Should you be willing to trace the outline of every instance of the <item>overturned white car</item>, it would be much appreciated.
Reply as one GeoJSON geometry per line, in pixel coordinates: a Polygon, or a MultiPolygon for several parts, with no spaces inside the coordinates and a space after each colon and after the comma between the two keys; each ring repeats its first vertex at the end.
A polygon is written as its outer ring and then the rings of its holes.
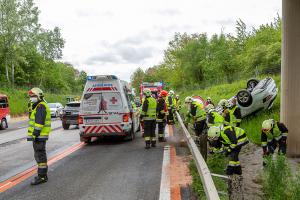
{"type": "Polygon", "coordinates": [[[237,94],[237,95],[228,100],[231,104],[231,101],[235,98],[236,98],[238,106],[242,109],[241,110],[242,117],[244,117],[260,110],[266,109],[270,109],[273,105],[273,103],[277,95],[278,91],[278,89],[275,82],[272,78],[269,77],[259,81],[255,79],[250,79],[247,83],[247,88],[245,89],[240,90],[237,94]]]}

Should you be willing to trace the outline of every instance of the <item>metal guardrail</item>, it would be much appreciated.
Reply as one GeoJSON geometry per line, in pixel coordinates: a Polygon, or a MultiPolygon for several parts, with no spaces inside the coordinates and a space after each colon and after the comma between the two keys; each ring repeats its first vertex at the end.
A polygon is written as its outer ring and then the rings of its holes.
{"type": "Polygon", "coordinates": [[[199,150],[192,137],[185,126],[178,112],[176,112],[177,118],[183,130],[184,134],[185,137],[190,150],[194,158],[198,172],[200,176],[204,189],[206,196],[208,200],[220,200],[220,198],[218,194],[218,192],[212,179],[212,177],[207,165],[199,150]]]}

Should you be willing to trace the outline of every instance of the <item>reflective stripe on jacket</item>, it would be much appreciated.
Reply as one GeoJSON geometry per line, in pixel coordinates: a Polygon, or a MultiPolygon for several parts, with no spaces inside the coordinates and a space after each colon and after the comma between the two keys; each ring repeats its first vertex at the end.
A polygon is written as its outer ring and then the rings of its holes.
{"type": "Polygon", "coordinates": [[[47,104],[43,101],[41,101],[32,111],[30,116],[29,123],[27,139],[28,140],[30,141],[33,140],[33,133],[35,130],[39,132],[39,136],[36,138],[41,141],[43,140],[47,140],[50,132],[51,130],[51,113],[49,108],[47,104]],[[44,120],[44,124],[40,124],[35,121],[37,121],[36,118],[37,110],[40,105],[42,105],[45,107],[46,111],[46,119],[44,120]]]}
{"type": "Polygon", "coordinates": [[[222,140],[221,140],[223,144],[231,149],[233,149],[239,146],[242,146],[248,143],[249,141],[246,134],[244,130],[240,128],[231,126],[226,126],[221,132],[220,137],[221,135],[222,140]]]}

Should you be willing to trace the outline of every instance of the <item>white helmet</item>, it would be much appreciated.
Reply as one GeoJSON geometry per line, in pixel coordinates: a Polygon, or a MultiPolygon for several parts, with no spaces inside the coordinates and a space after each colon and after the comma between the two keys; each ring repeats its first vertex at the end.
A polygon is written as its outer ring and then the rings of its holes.
{"type": "Polygon", "coordinates": [[[214,110],[214,106],[212,104],[208,104],[205,108],[206,112],[209,113],[214,110]]]}
{"type": "Polygon", "coordinates": [[[269,119],[264,121],[263,120],[262,126],[262,130],[264,133],[268,133],[274,126],[275,122],[273,119],[269,119]]]}
{"type": "Polygon", "coordinates": [[[221,101],[217,104],[222,107],[227,107],[227,108],[231,107],[231,106],[227,100],[225,99],[221,99],[223,100],[219,100],[221,101]]]}
{"type": "Polygon", "coordinates": [[[220,137],[220,133],[221,131],[220,127],[214,126],[213,126],[209,128],[208,133],[208,140],[215,140],[219,138],[220,137]]]}
{"type": "Polygon", "coordinates": [[[147,88],[143,90],[143,92],[147,97],[151,96],[151,90],[148,88],[147,88]]]}
{"type": "Polygon", "coordinates": [[[28,95],[31,96],[37,96],[39,100],[40,99],[41,100],[44,96],[44,95],[43,91],[39,88],[35,87],[36,88],[32,88],[32,89],[28,91],[28,95]]]}
{"type": "Polygon", "coordinates": [[[192,103],[193,102],[193,98],[189,96],[185,98],[185,103],[192,103]]]}
{"type": "Polygon", "coordinates": [[[173,90],[170,90],[169,93],[172,97],[175,93],[173,90]]]}

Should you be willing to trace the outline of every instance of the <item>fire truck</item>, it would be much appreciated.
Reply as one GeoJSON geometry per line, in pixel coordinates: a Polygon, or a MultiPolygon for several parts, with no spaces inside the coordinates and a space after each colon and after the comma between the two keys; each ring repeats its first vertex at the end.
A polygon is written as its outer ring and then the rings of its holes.
{"type": "Polygon", "coordinates": [[[143,82],[140,86],[140,99],[144,98],[143,97],[143,90],[147,88],[149,88],[151,91],[154,97],[157,98],[161,90],[163,90],[163,83],[161,82],[157,82],[151,83],[147,82],[143,82]]]}

